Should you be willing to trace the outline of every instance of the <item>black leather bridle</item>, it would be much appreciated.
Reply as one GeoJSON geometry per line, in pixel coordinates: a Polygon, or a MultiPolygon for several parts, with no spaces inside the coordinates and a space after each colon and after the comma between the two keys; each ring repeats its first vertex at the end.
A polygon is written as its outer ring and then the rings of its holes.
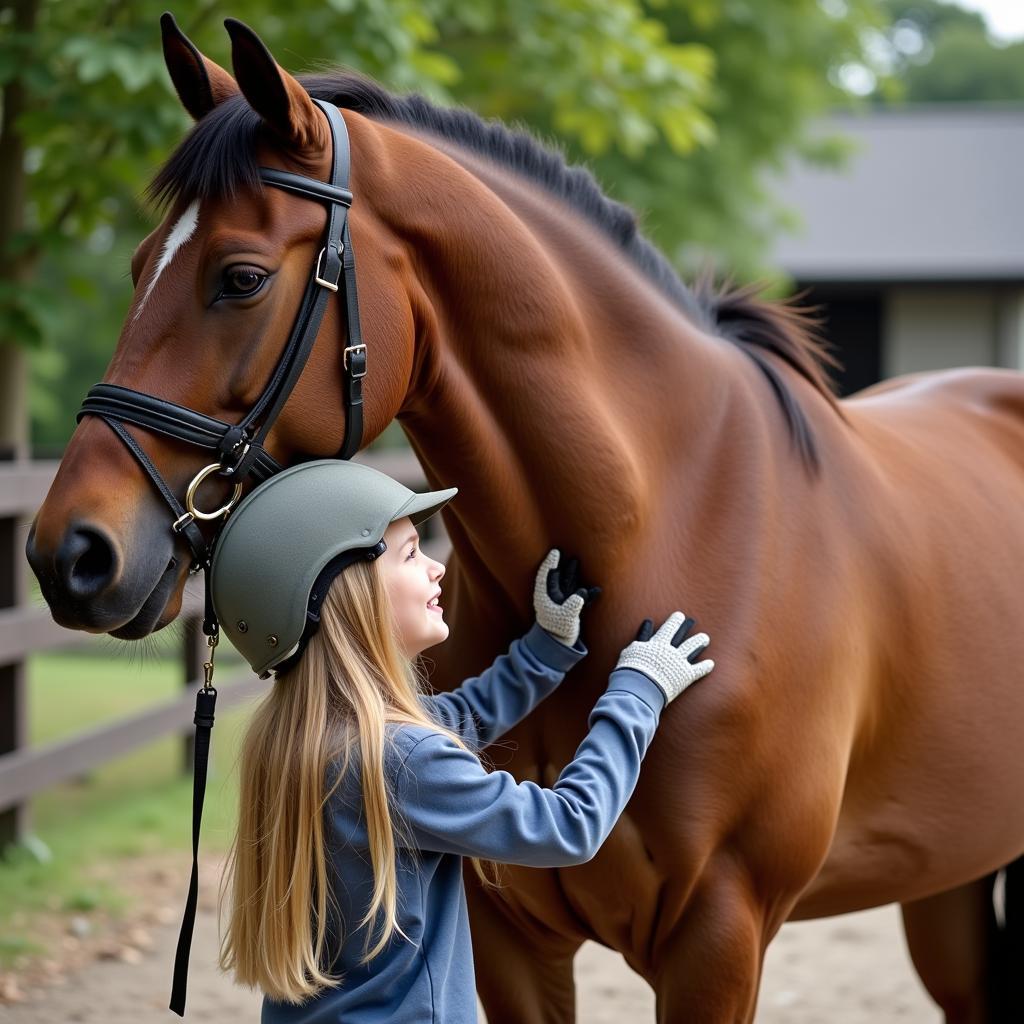
{"type": "Polygon", "coordinates": [[[228,515],[240,496],[244,477],[251,475],[259,484],[283,469],[262,446],[274,422],[291,393],[314,344],[330,295],[343,289],[347,322],[347,343],[343,357],[346,430],[339,459],[348,459],[358,452],[362,437],[362,380],[366,375],[366,346],[362,340],[357,300],[354,258],[347,216],[353,197],[349,190],[350,148],[345,121],[335,106],[314,98],[329,120],[333,144],[330,182],[262,166],[258,176],[266,184],[327,204],[328,215],[324,240],[287,343],[269,383],[251,410],[238,424],[230,424],[185,407],[121,385],[98,383],[89,390],[76,419],[88,414],[102,417],[126,444],[153,481],[175,515],[173,530],[186,538],[194,557],[189,574],[205,569],[205,613],[203,627],[211,649],[210,660],[204,663],[205,681],[196,694],[192,837],[193,867],[175,957],[170,1010],[184,1016],[189,956],[197,903],[198,879],[197,854],[217,690],[212,685],[214,653],[220,632],[211,603],[210,570],[214,542],[208,546],[195,522],[228,515]],[[214,451],[218,460],[202,469],[188,486],[184,509],[140,446],[122,424],[129,422],[214,451]],[[200,512],[194,505],[195,490],[213,472],[237,483],[230,501],[215,512],[200,512]]]}
{"type": "Polygon", "coordinates": [[[316,338],[330,295],[343,289],[347,322],[347,343],[343,356],[346,427],[343,447],[336,458],[348,459],[358,452],[362,437],[362,381],[366,374],[366,347],[362,340],[356,289],[355,266],[347,213],[354,197],[349,190],[350,149],[346,125],[336,106],[314,98],[329,120],[333,146],[330,182],[268,167],[258,168],[263,183],[327,204],[328,216],[323,244],[299,308],[291,334],[271,378],[258,401],[238,424],[231,424],[167,400],[118,384],[98,383],[89,390],[75,421],[88,414],[98,415],[111,426],[144,468],[175,515],[172,529],[185,538],[192,552],[191,575],[209,566],[212,553],[195,521],[212,520],[227,514],[240,497],[243,479],[250,474],[259,484],[283,469],[262,445],[299,378],[316,338]],[[188,487],[184,508],[122,422],[129,422],[213,451],[217,460],[200,471],[188,487]],[[194,494],[200,483],[212,473],[237,483],[229,503],[214,512],[201,512],[194,505],[194,494]]]}

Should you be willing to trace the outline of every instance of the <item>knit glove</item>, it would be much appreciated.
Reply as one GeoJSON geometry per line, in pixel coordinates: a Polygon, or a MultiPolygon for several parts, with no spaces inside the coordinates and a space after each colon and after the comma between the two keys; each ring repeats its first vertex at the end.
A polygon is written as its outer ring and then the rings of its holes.
{"type": "Polygon", "coordinates": [[[575,558],[560,566],[561,551],[553,547],[541,564],[536,575],[534,591],[534,605],[537,621],[545,630],[567,646],[574,646],[579,636],[580,624],[580,613],[584,605],[594,600],[601,593],[601,587],[579,586],[579,561],[575,558]]]}
{"type": "Polygon", "coordinates": [[[666,695],[666,705],[693,683],[709,673],[714,667],[714,660],[695,661],[711,640],[704,632],[685,638],[695,621],[676,610],[655,633],[651,619],[644,619],[635,640],[622,650],[616,668],[630,668],[640,671],[658,685],[666,695]]]}

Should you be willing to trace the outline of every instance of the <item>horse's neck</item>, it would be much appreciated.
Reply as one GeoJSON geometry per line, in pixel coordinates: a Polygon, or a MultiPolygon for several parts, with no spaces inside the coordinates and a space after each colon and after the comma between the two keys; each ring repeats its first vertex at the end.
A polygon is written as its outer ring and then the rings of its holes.
{"type": "MultiPolygon", "coordinates": [[[[406,215],[418,217],[416,261],[428,310],[421,311],[416,378],[399,417],[432,485],[459,485],[461,494],[450,512],[461,527],[451,539],[460,555],[471,552],[493,574],[492,586],[521,576],[523,557],[533,558],[555,543],[604,547],[632,537],[661,493],[660,479],[700,450],[713,447],[738,403],[737,376],[749,383],[747,360],[727,343],[703,335],[599,230],[533,185],[459,151],[459,163],[468,170],[433,168],[435,222],[425,226],[423,205],[406,215]]],[[[695,458],[693,487],[712,469],[710,459],[695,458]]]]}

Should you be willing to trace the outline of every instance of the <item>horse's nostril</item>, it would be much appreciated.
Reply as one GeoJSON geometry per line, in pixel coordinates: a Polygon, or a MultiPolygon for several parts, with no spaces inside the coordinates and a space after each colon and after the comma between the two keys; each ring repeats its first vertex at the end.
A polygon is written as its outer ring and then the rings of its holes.
{"type": "Polygon", "coordinates": [[[115,575],[116,559],[113,547],[101,531],[93,527],[79,526],[70,529],[57,556],[58,571],[68,592],[74,597],[87,599],[94,597],[105,589],[115,575]]]}

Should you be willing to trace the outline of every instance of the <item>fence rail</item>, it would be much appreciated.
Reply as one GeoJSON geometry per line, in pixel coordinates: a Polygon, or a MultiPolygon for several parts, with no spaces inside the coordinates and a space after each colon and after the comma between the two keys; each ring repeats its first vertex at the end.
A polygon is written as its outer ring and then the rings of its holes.
{"type": "MultiPolygon", "coordinates": [[[[30,799],[37,792],[77,777],[144,744],[173,733],[182,735],[182,771],[191,772],[195,693],[203,681],[202,665],[209,651],[201,626],[204,607],[203,580],[198,576],[188,577],[180,615],[184,622],[184,643],[181,655],[183,690],[181,696],[37,748],[28,743],[27,712],[27,658],[34,653],[82,645],[83,634],[55,624],[47,608],[27,603],[28,565],[23,551],[29,523],[48,492],[60,462],[54,460],[0,462],[0,714],[0,849],[25,837],[30,832],[30,799]]],[[[421,468],[410,450],[382,450],[363,453],[354,460],[376,468],[416,490],[426,486],[421,468]]],[[[218,710],[238,704],[265,691],[267,684],[247,669],[218,685],[218,710]]],[[[424,529],[424,548],[435,557],[443,558],[449,545],[439,516],[424,529]]]]}

